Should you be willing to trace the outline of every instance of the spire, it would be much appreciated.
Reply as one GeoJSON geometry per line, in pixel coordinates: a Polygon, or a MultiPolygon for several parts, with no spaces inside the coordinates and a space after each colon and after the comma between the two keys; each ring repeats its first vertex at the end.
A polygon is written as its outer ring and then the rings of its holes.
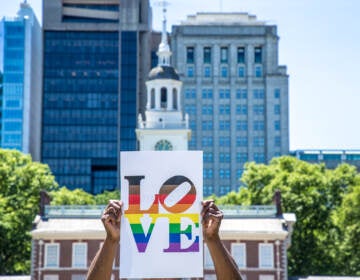
{"type": "Polygon", "coordinates": [[[163,17],[162,26],[162,30],[161,43],[159,44],[158,53],[157,51],[158,59],[158,65],[161,66],[169,66],[170,64],[170,60],[171,54],[170,47],[168,42],[167,33],[166,27],[167,23],[166,17],[167,7],[169,5],[168,1],[162,0],[158,2],[158,5],[162,7],[163,17]]]}

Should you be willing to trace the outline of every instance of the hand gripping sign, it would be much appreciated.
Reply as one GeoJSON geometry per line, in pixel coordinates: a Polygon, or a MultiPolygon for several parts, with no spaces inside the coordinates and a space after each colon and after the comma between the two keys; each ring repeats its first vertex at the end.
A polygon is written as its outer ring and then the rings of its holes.
{"type": "Polygon", "coordinates": [[[120,259],[120,278],[168,278],[203,277],[203,255],[201,222],[202,180],[202,152],[177,151],[173,152],[152,152],[121,152],[121,197],[124,203],[124,211],[121,224],[120,259]]]}

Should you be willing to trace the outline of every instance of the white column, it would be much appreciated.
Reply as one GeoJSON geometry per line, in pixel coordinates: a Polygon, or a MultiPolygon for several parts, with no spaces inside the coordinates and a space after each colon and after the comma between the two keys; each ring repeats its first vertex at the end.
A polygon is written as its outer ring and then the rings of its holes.
{"type": "Polygon", "coordinates": [[[155,108],[156,110],[160,110],[161,104],[160,99],[161,101],[161,94],[160,90],[161,91],[159,87],[156,87],[155,90],[155,108]]]}
{"type": "Polygon", "coordinates": [[[173,96],[172,89],[171,87],[167,87],[167,110],[170,111],[168,110],[173,110],[173,96]]]}
{"type": "Polygon", "coordinates": [[[148,111],[151,107],[151,88],[147,87],[147,99],[146,108],[148,111]]]}

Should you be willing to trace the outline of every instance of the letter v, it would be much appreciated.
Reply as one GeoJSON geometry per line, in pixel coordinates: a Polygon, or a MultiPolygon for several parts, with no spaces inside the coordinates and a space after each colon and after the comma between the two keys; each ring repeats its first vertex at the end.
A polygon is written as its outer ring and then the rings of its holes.
{"type": "MultiPolygon", "coordinates": [[[[131,220],[130,225],[138,251],[138,252],[142,253],[145,252],[150,238],[155,224],[155,221],[150,223],[149,229],[148,230],[146,235],[141,221],[141,216],[144,216],[142,215],[133,215],[129,214],[131,215],[126,215],[130,222],[130,218],[131,220]]],[[[152,217],[148,219],[152,220],[152,217]]]]}

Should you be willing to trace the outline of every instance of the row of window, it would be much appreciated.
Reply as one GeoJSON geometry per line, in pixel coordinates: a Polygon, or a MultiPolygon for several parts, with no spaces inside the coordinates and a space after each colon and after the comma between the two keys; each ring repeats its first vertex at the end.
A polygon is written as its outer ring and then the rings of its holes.
{"type": "MultiPolygon", "coordinates": [[[[208,64],[212,63],[213,58],[212,57],[212,48],[210,47],[203,47],[202,52],[202,62],[206,64],[208,64]]],[[[197,57],[195,53],[195,47],[191,46],[187,47],[186,48],[186,63],[190,64],[194,64],[196,61],[195,62],[195,57],[197,57]]],[[[239,63],[243,64],[247,62],[246,48],[242,46],[241,46],[237,48],[237,63],[239,63]]],[[[219,63],[228,63],[230,60],[229,52],[229,48],[225,46],[220,48],[220,59],[219,63]]],[[[254,48],[254,63],[262,63],[263,57],[263,51],[261,46],[258,46],[254,48]]]]}
{"type": "MultiPolygon", "coordinates": [[[[231,113],[231,105],[229,104],[219,104],[218,107],[218,114],[223,115],[230,115],[231,113]]],[[[265,113],[265,105],[261,104],[254,104],[252,107],[252,111],[254,115],[259,115],[263,116],[265,113]]],[[[238,115],[247,115],[248,113],[248,105],[244,104],[237,104],[235,108],[235,113],[238,115]]],[[[204,104],[201,109],[203,115],[213,115],[214,111],[214,105],[210,104],[204,104]]],[[[197,105],[195,104],[186,104],[185,107],[185,112],[189,114],[190,115],[197,115],[197,105]]],[[[281,109],[280,104],[275,104],[273,107],[273,114],[276,115],[280,115],[281,111],[281,109]]]]}
{"type": "MultiPolygon", "coordinates": [[[[253,147],[264,147],[265,145],[265,138],[262,136],[256,136],[254,137],[253,138],[253,147]]],[[[230,147],[231,145],[231,137],[222,136],[218,138],[219,142],[220,147],[230,147]]],[[[236,138],[236,146],[243,147],[247,147],[248,145],[248,137],[242,136],[240,136],[236,138]]],[[[204,147],[208,147],[213,146],[214,142],[214,140],[212,136],[205,136],[203,137],[202,138],[202,146],[204,147]]],[[[274,146],[277,147],[281,147],[281,136],[275,136],[274,139],[274,146]]]]}
{"type": "MultiPolygon", "coordinates": [[[[209,88],[205,88],[201,90],[201,98],[204,99],[212,99],[214,98],[213,89],[209,88]]],[[[222,88],[218,90],[218,95],[219,99],[230,99],[231,97],[231,93],[230,89],[222,88]]],[[[188,99],[196,99],[197,97],[196,89],[194,88],[189,88],[185,89],[185,98],[188,99]]],[[[238,99],[247,99],[248,97],[248,93],[247,89],[237,89],[235,93],[235,98],[238,99]]],[[[263,100],[265,97],[265,93],[264,89],[254,89],[253,92],[253,98],[263,100]]],[[[273,95],[275,99],[279,99],[280,97],[280,90],[281,89],[277,88],[273,90],[273,95]]]]}
{"type": "MultiPolygon", "coordinates": [[[[264,269],[270,269],[274,268],[274,243],[260,243],[258,246],[258,267],[264,269]]],[[[247,262],[246,243],[231,243],[231,253],[236,263],[240,269],[247,267],[247,262]]],[[[214,265],[210,254],[208,249],[205,244],[204,251],[204,269],[214,269],[214,265]]]]}
{"type": "MultiPolygon", "coordinates": [[[[212,67],[209,65],[204,65],[203,68],[202,72],[202,76],[206,78],[215,77],[212,73],[212,67]]],[[[253,71],[253,77],[258,78],[264,77],[263,76],[263,70],[262,65],[255,65],[253,71]]],[[[220,66],[220,70],[219,77],[222,78],[229,78],[229,70],[228,66],[220,66]]],[[[237,70],[237,74],[236,74],[238,78],[244,78],[249,75],[246,74],[246,70],[245,66],[238,66],[237,70]]],[[[186,76],[190,78],[194,78],[196,75],[195,74],[195,70],[194,66],[191,65],[186,67],[186,76]]]]}
{"type": "MultiPolygon", "coordinates": [[[[239,131],[248,131],[248,122],[243,120],[237,120],[236,123],[236,129],[239,131]]],[[[201,124],[202,131],[203,130],[213,130],[214,128],[214,124],[213,120],[203,120],[201,124]]],[[[221,130],[230,130],[231,126],[231,121],[229,120],[219,120],[218,129],[221,130]]],[[[256,131],[264,131],[265,129],[265,122],[263,121],[253,121],[253,130],[256,131]]],[[[278,120],[274,121],[274,130],[276,131],[280,131],[280,122],[281,121],[278,120]]]]}
{"type": "MultiPolygon", "coordinates": [[[[46,243],[45,246],[44,264],[44,268],[59,268],[60,264],[60,244],[58,243],[46,243]]],[[[87,260],[87,243],[81,242],[77,243],[73,243],[72,246],[72,267],[75,268],[86,268],[88,267],[87,260]]]]}

